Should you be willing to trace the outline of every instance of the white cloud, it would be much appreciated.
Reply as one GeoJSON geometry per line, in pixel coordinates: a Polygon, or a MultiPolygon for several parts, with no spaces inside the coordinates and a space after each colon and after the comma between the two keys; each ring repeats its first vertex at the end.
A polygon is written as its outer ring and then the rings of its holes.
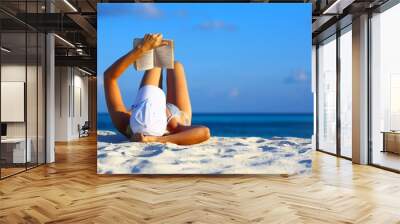
{"type": "Polygon", "coordinates": [[[231,24],[229,24],[221,20],[213,20],[209,21],[206,21],[197,25],[196,28],[202,30],[220,30],[229,31],[231,32],[236,30],[237,28],[235,25],[231,24]]]}
{"type": "Polygon", "coordinates": [[[187,17],[188,15],[188,11],[183,9],[180,9],[175,12],[176,16],[181,17],[187,17]]]}
{"type": "Polygon", "coordinates": [[[162,16],[163,16],[163,12],[154,5],[156,4],[150,3],[146,3],[144,4],[140,4],[140,6],[138,10],[137,10],[139,14],[140,14],[146,17],[151,18],[158,18],[162,16]]]}
{"type": "Polygon", "coordinates": [[[160,9],[153,3],[142,3],[138,4],[135,4],[131,6],[121,6],[117,8],[106,7],[104,6],[99,8],[98,11],[99,15],[104,16],[118,16],[129,15],[133,15],[141,17],[148,19],[158,19],[163,17],[164,16],[164,12],[160,9]]]}
{"type": "Polygon", "coordinates": [[[185,9],[181,8],[173,11],[163,10],[159,7],[158,7],[156,3],[141,3],[139,4],[134,4],[131,6],[123,6],[116,8],[118,9],[107,7],[100,7],[98,11],[100,16],[115,16],[132,15],[137,16],[148,19],[159,19],[167,17],[172,17],[172,16],[180,18],[187,17],[189,16],[189,12],[185,9]]]}
{"type": "Polygon", "coordinates": [[[309,80],[309,74],[304,70],[296,70],[293,72],[284,79],[285,83],[301,83],[308,82],[309,80]]]}
{"type": "Polygon", "coordinates": [[[240,95],[240,92],[238,88],[232,88],[229,92],[229,97],[233,97],[232,98],[236,97],[240,95]]]}

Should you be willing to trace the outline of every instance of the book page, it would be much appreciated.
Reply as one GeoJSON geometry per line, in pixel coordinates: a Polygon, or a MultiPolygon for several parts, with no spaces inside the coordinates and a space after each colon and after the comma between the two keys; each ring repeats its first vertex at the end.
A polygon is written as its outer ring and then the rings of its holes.
{"type": "Polygon", "coordinates": [[[173,68],[174,66],[174,50],[173,41],[171,40],[165,40],[169,42],[170,43],[166,46],[159,47],[154,50],[154,65],[157,67],[173,68]]]}
{"type": "MultiPolygon", "coordinates": [[[[140,58],[135,61],[134,66],[137,71],[141,71],[148,70],[154,68],[154,51],[152,50],[145,52],[140,58]]],[[[134,49],[143,39],[141,38],[135,38],[134,41],[134,49]]]]}

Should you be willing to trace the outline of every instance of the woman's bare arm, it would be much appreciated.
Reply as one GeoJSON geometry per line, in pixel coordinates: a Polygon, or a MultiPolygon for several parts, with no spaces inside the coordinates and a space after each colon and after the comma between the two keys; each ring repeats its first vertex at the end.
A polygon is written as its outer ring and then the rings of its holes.
{"type": "Polygon", "coordinates": [[[127,68],[130,65],[142,56],[144,52],[145,52],[154,48],[168,44],[162,40],[162,34],[146,34],[142,43],[132,50],[120,58],[115,62],[105,71],[104,76],[104,82],[105,94],[108,110],[113,123],[119,132],[125,133],[127,125],[129,124],[130,113],[125,106],[123,102],[119,86],[118,85],[117,80],[127,68]]]}
{"type": "Polygon", "coordinates": [[[197,144],[205,141],[209,139],[210,137],[210,129],[204,126],[179,126],[175,132],[171,134],[163,136],[157,137],[159,136],[145,136],[141,135],[139,140],[137,141],[146,142],[157,142],[166,143],[168,142],[180,145],[188,145],[197,144]]]}
{"type": "Polygon", "coordinates": [[[129,122],[130,114],[123,102],[119,86],[118,85],[117,80],[126,69],[130,65],[136,60],[143,54],[143,49],[137,48],[132,50],[120,58],[105,71],[104,76],[104,87],[106,100],[109,113],[113,123],[120,132],[125,133],[127,126],[129,122]]]}

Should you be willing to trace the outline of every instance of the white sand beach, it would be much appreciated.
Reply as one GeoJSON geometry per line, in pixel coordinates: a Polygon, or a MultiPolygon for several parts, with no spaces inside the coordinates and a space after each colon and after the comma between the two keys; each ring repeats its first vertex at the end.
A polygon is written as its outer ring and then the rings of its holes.
{"type": "Polygon", "coordinates": [[[256,137],[213,137],[206,142],[200,144],[189,146],[179,146],[174,144],[144,143],[129,142],[122,136],[110,131],[98,131],[98,160],[97,169],[99,174],[290,174],[288,175],[308,173],[311,172],[311,139],[284,137],[275,137],[267,139],[256,137]]]}

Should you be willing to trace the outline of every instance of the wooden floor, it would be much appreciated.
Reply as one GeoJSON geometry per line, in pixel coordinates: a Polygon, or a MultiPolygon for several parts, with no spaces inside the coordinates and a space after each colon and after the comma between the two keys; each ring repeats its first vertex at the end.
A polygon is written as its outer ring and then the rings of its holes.
{"type": "Polygon", "coordinates": [[[372,167],[353,165],[348,161],[321,153],[314,153],[313,174],[306,176],[283,177],[279,176],[132,176],[127,175],[103,176],[96,174],[96,139],[92,137],[81,141],[57,145],[56,163],[40,167],[0,181],[0,223],[185,223],[386,223],[400,223],[400,175],[372,167]]]}
{"type": "Polygon", "coordinates": [[[5,167],[1,168],[1,176],[2,178],[5,177],[21,172],[25,171],[26,169],[25,167],[21,168],[3,168],[5,167]]]}
{"type": "Polygon", "coordinates": [[[400,170],[400,155],[398,154],[393,153],[389,152],[383,152],[376,150],[373,154],[373,163],[379,165],[386,167],[388,167],[396,170],[400,170]]]}

